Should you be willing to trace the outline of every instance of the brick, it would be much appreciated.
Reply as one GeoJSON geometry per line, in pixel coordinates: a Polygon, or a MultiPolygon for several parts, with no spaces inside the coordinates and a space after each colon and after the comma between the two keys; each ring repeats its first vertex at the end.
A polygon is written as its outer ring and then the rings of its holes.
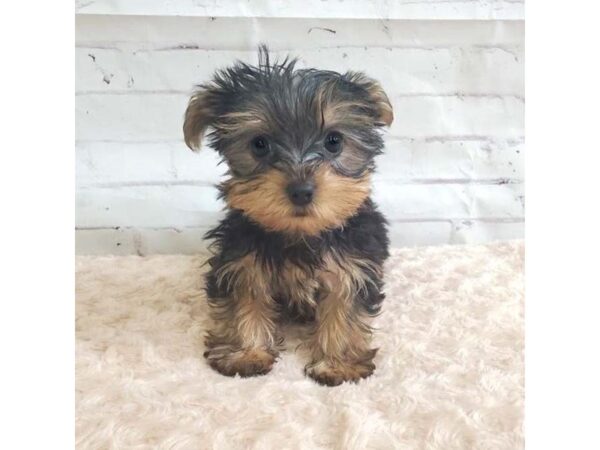
{"type": "MultiPolygon", "coordinates": [[[[524,132],[523,121],[524,103],[517,98],[438,96],[422,96],[412,97],[392,96],[396,119],[389,132],[390,137],[412,137],[417,138],[447,136],[486,136],[496,138],[521,138],[524,132]]],[[[81,140],[102,140],[132,142],[149,142],[165,140],[181,140],[183,118],[188,98],[181,94],[154,94],[150,95],[134,94],[114,95],[88,94],[76,96],[76,139],[81,140]]]]}
{"type": "MultiPolygon", "coordinates": [[[[290,54],[300,57],[299,67],[314,67],[341,72],[352,70],[362,70],[378,80],[388,92],[396,94],[451,94],[456,93],[471,94],[524,95],[523,48],[519,46],[504,48],[469,47],[427,48],[381,48],[343,47],[332,49],[311,49],[273,52],[273,57],[284,57],[290,54]]],[[[188,94],[196,84],[210,80],[217,69],[229,66],[237,59],[255,63],[256,51],[207,50],[203,49],[176,49],[164,51],[145,51],[121,49],[84,48],[76,48],[76,92],[114,92],[161,91],[177,91],[188,94]]]]}
{"type": "Polygon", "coordinates": [[[76,20],[76,41],[78,45],[112,46],[116,41],[121,45],[135,48],[164,48],[181,46],[206,48],[255,50],[258,42],[268,42],[272,49],[299,49],[348,46],[363,47],[392,47],[409,46],[506,45],[522,44],[524,39],[524,21],[426,21],[382,20],[380,14],[375,20],[361,19],[356,20],[348,19],[237,18],[219,17],[215,19],[205,17],[131,16],[100,15],[88,16],[77,15],[76,20]],[[334,29],[334,34],[323,29],[334,29]]]}
{"type": "Polygon", "coordinates": [[[82,187],[106,184],[165,183],[174,183],[182,181],[194,181],[208,185],[217,183],[226,170],[225,165],[218,165],[219,159],[218,154],[207,147],[199,152],[193,152],[182,142],[148,143],[90,142],[81,142],[76,145],[76,169],[77,185],[82,187]]]}

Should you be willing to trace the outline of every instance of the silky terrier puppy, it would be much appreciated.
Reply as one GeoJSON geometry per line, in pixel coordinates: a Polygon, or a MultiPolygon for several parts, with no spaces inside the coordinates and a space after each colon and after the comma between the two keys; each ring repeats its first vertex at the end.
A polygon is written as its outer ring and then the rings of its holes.
{"type": "Polygon", "coordinates": [[[319,383],[332,386],[368,377],[376,369],[373,360],[377,350],[370,347],[371,333],[369,319],[380,311],[383,298],[383,264],[388,256],[386,221],[371,199],[371,176],[375,169],[374,158],[383,150],[382,127],[392,124],[393,112],[389,99],[378,82],[358,72],[339,73],[332,71],[296,68],[296,60],[270,61],[267,47],[260,47],[258,66],[237,62],[232,67],[216,72],[212,81],[197,87],[188,104],[183,128],[186,144],[194,150],[199,149],[202,137],[208,131],[209,144],[228,165],[227,178],[218,188],[228,208],[226,216],[217,227],[207,233],[213,253],[206,278],[206,291],[214,325],[207,335],[205,356],[212,368],[225,375],[242,377],[266,374],[271,370],[282,347],[281,324],[289,320],[298,320],[311,325],[305,343],[311,358],[304,372],[319,383]]]}

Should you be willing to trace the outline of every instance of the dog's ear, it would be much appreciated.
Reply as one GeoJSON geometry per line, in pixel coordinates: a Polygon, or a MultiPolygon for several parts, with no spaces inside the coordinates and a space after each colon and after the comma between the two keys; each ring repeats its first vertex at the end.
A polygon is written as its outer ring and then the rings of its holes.
{"type": "Polygon", "coordinates": [[[215,116],[212,105],[210,89],[201,86],[190,98],[185,114],[185,118],[183,128],[185,142],[188,147],[194,151],[200,150],[201,141],[207,128],[213,123],[215,116]]]}
{"type": "Polygon", "coordinates": [[[359,72],[349,72],[345,75],[350,79],[351,82],[355,83],[365,89],[373,102],[375,103],[377,109],[378,115],[377,121],[378,125],[390,126],[394,119],[393,109],[389,99],[379,82],[359,72]]]}

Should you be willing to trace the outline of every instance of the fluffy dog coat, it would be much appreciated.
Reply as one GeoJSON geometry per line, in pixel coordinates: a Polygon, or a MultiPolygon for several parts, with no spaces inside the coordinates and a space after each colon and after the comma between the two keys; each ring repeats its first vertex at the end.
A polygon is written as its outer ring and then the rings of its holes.
{"type": "Polygon", "coordinates": [[[209,142],[229,166],[229,178],[218,187],[229,208],[227,216],[206,237],[213,240],[213,255],[206,281],[206,289],[215,325],[207,335],[205,356],[213,368],[226,375],[250,376],[267,373],[275,362],[282,340],[277,326],[284,320],[302,320],[314,324],[306,343],[312,355],[305,372],[321,384],[334,385],[367,377],[373,372],[375,349],[370,348],[369,318],[380,311],[382,299],[382,266],[389,253],[385,220],[370,198],[370,177],[375,168],[374,159],[383,149],[381,127],[392,124],[393,114],[389,100],[378,83],[362,74],[295,68],[296,60],[271,63],[266,48],[261,48],[258,67],[239,62],[230,68],[217,72],[212,82],[199,86],[190,100],[185,116],[184,133],[187,145],[196,150],[205,131],[210,127],[209,142]]]}

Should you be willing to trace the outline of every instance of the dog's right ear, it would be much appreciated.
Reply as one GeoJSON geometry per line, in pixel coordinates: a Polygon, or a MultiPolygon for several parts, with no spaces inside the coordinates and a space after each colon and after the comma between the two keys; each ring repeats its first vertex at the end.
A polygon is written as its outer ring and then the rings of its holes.
{"type": "Polygon", "coordinates": [[[198,151],[201,145],[201,141],[206,130],[214,122],[214,112],[211,103],[211,94],[209,90],[204,87],[200,87],[192,96],[189,101],[185,114],[185,118],[183,128],[185,142],[188,147],[194,151],[198,151]]]}

